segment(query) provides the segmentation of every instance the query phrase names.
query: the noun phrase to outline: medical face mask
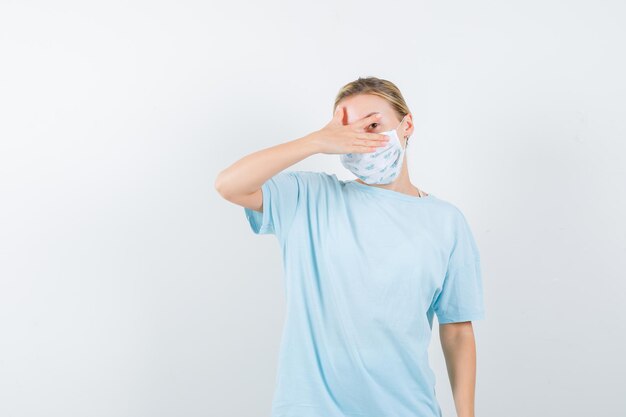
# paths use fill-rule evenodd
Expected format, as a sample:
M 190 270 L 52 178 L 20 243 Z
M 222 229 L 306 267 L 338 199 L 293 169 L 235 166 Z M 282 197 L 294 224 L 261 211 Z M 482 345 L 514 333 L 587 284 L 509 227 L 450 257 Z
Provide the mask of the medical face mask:
M 382 147 L 378 147 L 375 151 L 366 153 L 355 153 L 341 154 L 340 158 L 342 165 L 367 184 L 388 184 L 395 180 L 399 175 L 401 170 L 405 151 L 401 144 L 396 131 L 397 128 L 384 132 L 379 133 L 391 137 L 386 146 Z M 403 118 L 398 127 L 402 124 Z

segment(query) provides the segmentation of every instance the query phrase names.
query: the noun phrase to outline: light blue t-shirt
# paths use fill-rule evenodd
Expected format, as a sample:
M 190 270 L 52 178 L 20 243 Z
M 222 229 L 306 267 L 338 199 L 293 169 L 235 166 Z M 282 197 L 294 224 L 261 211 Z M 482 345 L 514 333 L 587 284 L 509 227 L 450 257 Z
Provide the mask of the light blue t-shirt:
M 466 219 L 457 207 L 431 194 L 419 197 L 356 182 L 339 180 L 334 174 L 306 171 L 282 171 L 263 184 L 263 212 L 243 208 L 254 234 L 275 234 L 280 245 L 283 260 L 286 308 L 271 417 L 438 417 L 442 415 L 435 394 L 435 377 L 427 360 L 434 313 L 440 323 L 471 321 L 485 317 L 479 252 Z

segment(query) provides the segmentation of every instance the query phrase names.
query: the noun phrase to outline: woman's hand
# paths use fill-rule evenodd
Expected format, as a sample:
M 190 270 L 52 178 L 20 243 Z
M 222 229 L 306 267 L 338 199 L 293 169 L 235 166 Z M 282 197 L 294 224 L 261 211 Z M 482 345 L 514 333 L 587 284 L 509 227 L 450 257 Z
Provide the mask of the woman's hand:
M 347 125 L 343 125 L 344 111 L 344 107 L 338 107 L 331 121 L 323 128 L 309 135 L 311 142 L 314 143 L 317 153 L 332 154 L 365 153 L 375 151 L 378 147 L 385 146 L 389 140 L 388 136 L 376 133 L 369 133 L 364 130 L 370 124 L 376 122 L 380 119 L 381 114 L 375 114 L 363 119 Z

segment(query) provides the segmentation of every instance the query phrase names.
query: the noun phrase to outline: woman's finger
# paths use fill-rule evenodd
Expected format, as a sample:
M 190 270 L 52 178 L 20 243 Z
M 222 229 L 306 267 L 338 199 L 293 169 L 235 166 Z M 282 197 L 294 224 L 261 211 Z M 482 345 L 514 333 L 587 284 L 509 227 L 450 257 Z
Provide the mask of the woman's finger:
M 350 153 L 370 153 L 377 150 L 377 147 L 371 146 L 356 146 L 351 148 Z
M 370 147 L 372 146 L 377 148 L 387 146 L 387 143 L 383 141 L 375 140 L 362 140 L 360 146 L 365 146 Z
M 379 148 L 387 146 L 387 143 L 383 141 L 379 141 L 375 140 L 376 141 L 366 140 L 357 140 L 353 142 L 352 141 L 352 146 L 367 147 L 372 147 Z
M 379 141 L 390 140 L 389 136 L 381 134 L 373 133 L 359 133 L 355 136 L 359 139 L 366 140 L 377 140 Z

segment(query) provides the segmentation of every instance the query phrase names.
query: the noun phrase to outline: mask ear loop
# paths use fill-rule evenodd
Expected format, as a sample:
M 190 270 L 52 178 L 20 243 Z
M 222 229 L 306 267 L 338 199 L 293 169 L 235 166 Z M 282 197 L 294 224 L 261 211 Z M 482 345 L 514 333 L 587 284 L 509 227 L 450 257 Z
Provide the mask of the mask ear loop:
M 408 140 L 409 136 L 407 135 L 405 137 L 404 135 L 405 142 L 405 146 L 404 148 L 405 150 L 408 146 Z M 398 126 L 398 127 L 402 125 L 402 123 L 408 114 L 406 114 L 402 119 Z M 397 127 L 396 128 L 397 130 Z

